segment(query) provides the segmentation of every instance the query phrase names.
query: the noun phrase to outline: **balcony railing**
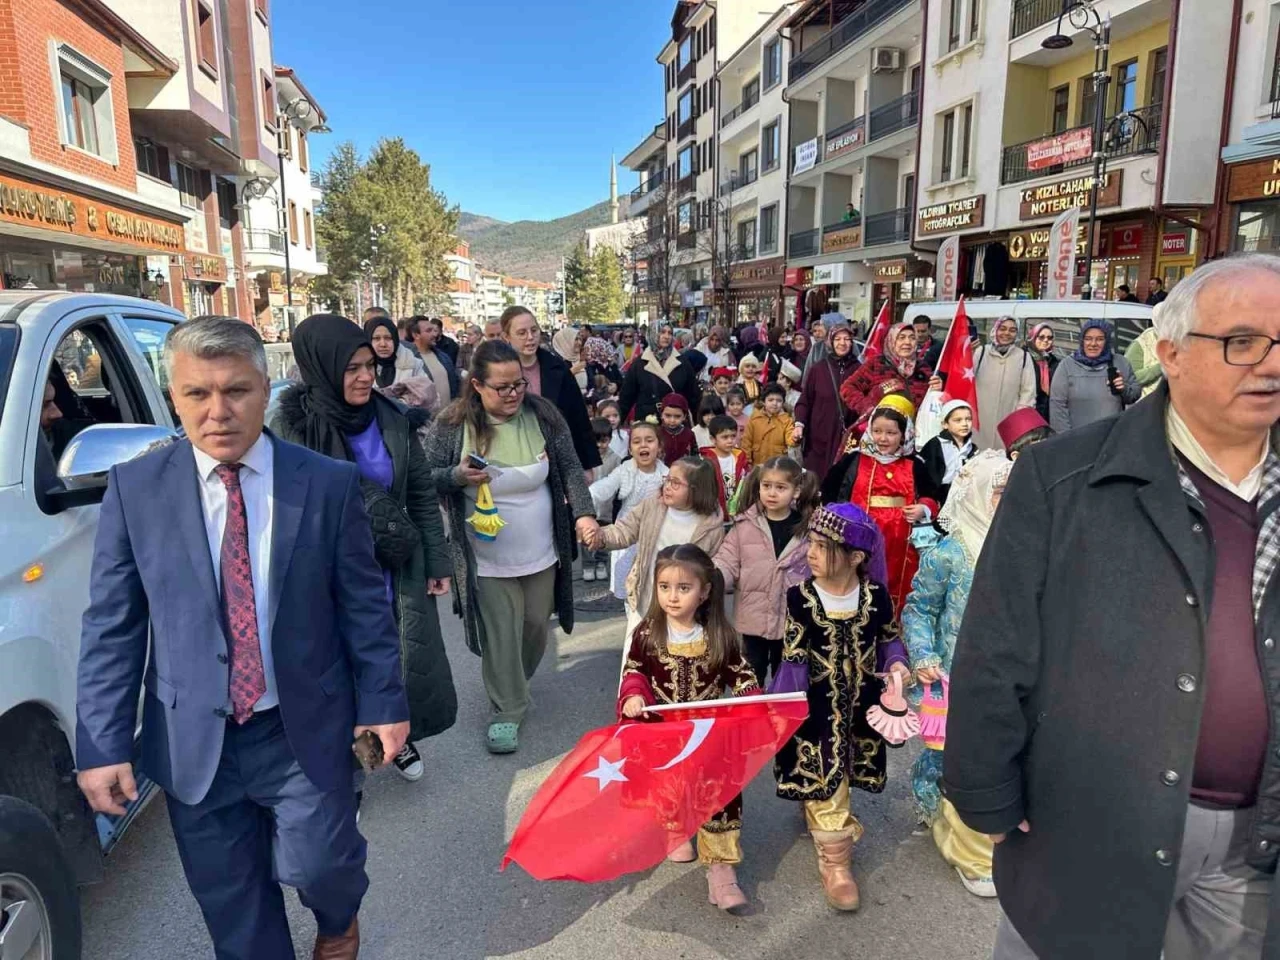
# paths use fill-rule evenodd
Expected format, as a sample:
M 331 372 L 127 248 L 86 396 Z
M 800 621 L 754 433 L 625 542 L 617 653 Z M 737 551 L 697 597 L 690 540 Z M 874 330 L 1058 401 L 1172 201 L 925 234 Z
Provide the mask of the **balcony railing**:
M 862 222 L 862 217 L 860 213 L 849 219 L 827 224 L 822 227 L 822 231 L 824 235 L 845 229 L 859 226 Z
M 788 255 L 791 259 L 816 255 L 819 249 L 820 230 L 814 229 L 790 234 L 788 245 Z
M 870 111 L 868 127 L 868 140 L 872 141 L 913 126 L 919 121 L 919 90 L 912 90 L 906 94 Z
M 677 195 L 682 196 L 686 194 L 694 192 L 696 188 L 696 175 L 692 173 L 677 180 Z
M 632 190 L 630 196 L 631 200 L 635 201 L 655 190 L 663 184 L 665 178 L 664 174 L 659 173 L 650 176 L 646 183 L 640 185 Z
M 677 235 L 676 247 L 680 250 L 687 250 L 694 249 L 697 244 L 696 232 L 691 230 Z
M 696 60 L 692 60 L 679 68 L 677 75 L 677 85 L 681 85 L 695 76 L 696 72 Z
M 734 171 L 726 182 L 722 183 L 719 189 L 719 196 L 724 197 L 736 190 L 741 189 L 755 182 L 758 178 L 758 168 L 752 168 L 744 172 L 740 171 Z
M 887 244 L 906 242 L 910 237 L 910 219 L 912 210 L 909 206 L 866 216 L 864 220 L 864 246 L 868 247 Z
M 247 229 L 244 234 L 248 251 L 284 254 L 284 234 L 281 230 L 261 229 Z
M 1158 149 L 1161 137 L 1162 105 L 1158 103 L 1130 111 L 1140 121 L 1129 125 L 1131 129 L 1118 131 L 1118 136 L 1110 136 L 1106 148 L 1107 158 L 1112 159 L 1154 152 Z M 1004 147 L 1002 152 L 1001 184 L 1012 184 L 1057 174 L 1069 169 L 1090 165 L 1092 161 L 1092 154 L 1052 166 L 1030 169 L 1027 165 L 1027 146 L 1055 135 L 1048 134 L 1043 137 Z M 1083 125 L 1063 133 L 1089 129 L 1090 125 Z M 1108 119 L 1108 127 L 1115 127 Z
M 788 68 L 788 83 L 794 83 L 828 59 L 864 35 L 872 28 L 899 10 L 912 4 L 916 0 L 870 0 L 838 23 L 833 28 L 803 51 L 790 60 Z
M 677 139 L 680 140 L 693 136 L 696 130 L 696 118 L 692 116 L 677 125 Z
M 1015 0 L 1012 6 L 1010 33 L 1010 39 L 1014 39 L 1032 31 L 1045 24 L 1056 19 L 1063 10 L 1063 0 Z
M 742 102 L 729 111 L 722 117 L 720 125 L 723 128 L 743 113 L 753 107 L 759 102 L 760 96 L 758 88 L 754 88 L 754 92 L 748 94 L 743 98 Z

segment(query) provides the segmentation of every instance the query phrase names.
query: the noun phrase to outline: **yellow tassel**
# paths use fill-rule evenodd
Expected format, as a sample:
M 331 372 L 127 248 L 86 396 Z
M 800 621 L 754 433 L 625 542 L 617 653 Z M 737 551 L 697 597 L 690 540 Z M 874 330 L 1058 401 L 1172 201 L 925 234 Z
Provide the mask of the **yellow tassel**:
M 489 486 L 486 481 L 480 485 L 477 492 L 475 511 L 466 521 L 473 527 L 474 534 L 477 539 L 485 541 L 493 541 L 501 529 L 505 526 L 505 522 L 496 511 Z

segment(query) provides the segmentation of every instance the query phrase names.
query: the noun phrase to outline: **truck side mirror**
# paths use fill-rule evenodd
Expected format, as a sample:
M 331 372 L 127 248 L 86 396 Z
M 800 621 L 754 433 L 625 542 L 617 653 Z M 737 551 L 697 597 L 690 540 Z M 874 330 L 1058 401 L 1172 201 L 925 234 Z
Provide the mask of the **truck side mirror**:
M 59 510 L 101 501 L 106 488 L 108 472 L 112 466 L 127 462 L 175 441 L 178 435 L 168 427 L 146 424 L 96 424 L 87 427 L 76 435 L 66 447 L 58 463 L 56 472 L 57 482 L 46 494 L 52 505 Z

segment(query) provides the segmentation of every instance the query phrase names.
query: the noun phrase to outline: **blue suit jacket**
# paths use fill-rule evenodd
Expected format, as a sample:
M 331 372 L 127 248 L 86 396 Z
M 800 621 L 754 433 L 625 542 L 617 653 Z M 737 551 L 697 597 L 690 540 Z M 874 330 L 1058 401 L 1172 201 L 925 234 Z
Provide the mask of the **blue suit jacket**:
M 89 604 L 83 618 L 78 685 L 77 762 L 80 770 L 132 761 L 139 687 L 145 687 L 140 769 L 176 798 L 191 805 L 205 797 L 218 767 L 230 703 L 228 651 L 222 611 L 205 529 L 192 446 L 185 440 L 112 469 L 99 520 Z M 354 467 L 274 438 L 274 507 L 269 591 L 272 652 L 282 717 L 291 747 L 308 779 L 324 790 L 351 779 L 353 726 L 408 721 L 398 637 Z

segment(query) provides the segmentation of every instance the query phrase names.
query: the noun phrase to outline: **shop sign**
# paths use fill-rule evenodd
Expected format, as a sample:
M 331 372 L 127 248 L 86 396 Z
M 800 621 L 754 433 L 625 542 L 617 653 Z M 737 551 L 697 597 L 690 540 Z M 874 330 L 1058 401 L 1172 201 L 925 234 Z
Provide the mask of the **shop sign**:
M 1019 218 L 1025 220 L 1056 216 L 1073 207 L 1088 208 L 1094 184 L 1093 175 L 1085 175 L 1020 190 Z M 1106 173 L 1101 188 L 1097 193 L 1097 205 L 1099 209 L 1118 206 L 1121 201 L 1123 169 Z
M 823 254 L 861 248 L 862 244 L 862 227 L 860 223 L 828 232 L 824 232 L 822 239 L 821 250 Z
M 817 164 L 818 142 L 816 137 L 796 146 L 794 150 L 794 156 L 793 173 L 800 173 L 811 169 Z
M 1088 159 L 1092 154 L 1092 128 L 1086 127 L 1068 131 L 1040 140 L 1028 144 L 1026 148 L 1026 166 L 1028 170 L 1037 170 L 1079 160 Z
M 813 267 L 797 267 L 795 268 L 787 268 L 784 275 L 784 286 L 800 289 L 810 286 L 812 282 Z
M 1048 274 L 1046 278 L 1046 298 L 1051 299 L 1067 299 L 1072 295 L 1075 272 L 1076 247 L 1075 240 L 1079 233 L 1080 217 L 1080 207 L 1074 207 L 1060 214 L 1049 230 L 1048 259 Z
M 977 195 L 956 200 L 926 206 L 919 209 L 916 232 L 917 238 L 982 226 L 985 214 L 985 195 Z
M 956 299 L 958 290 L 959 236 L 954 235 L 943 241 L 939 248 L 937 263 L 938 299 L 944 301 L 952 301 Z
M 130 245 L 165 251 L 183 251 L 183 229 L 176 224 L 137 214 L 116 206 L 64 191 L 54 190 L 6 176 L 0 176 L 0 221 L 55 230 L 74 236 L 108 238 Z
M 826 138 L 824 148 L 824 161 L 830 160 L 855 149 L 863 144 L 865 140 L 865 125 L 862 121 L 851 129 L 832 137 Z
M 1189 235 L 1185 232 L 1175 234 L 1165 234 L 1161 240 L 1161 256 L 1183 256 L 1189 254 Z
M 682 306 L 686 308 L 700 307 L 704 306 L 706 300 L 705 291 L 701 290 L 695 291 L 686 291 L 682 293 L 681 298 Z
M 1015 233 L 1010 236 L 1007 245 L 1011 261 L 1030 261 L 1045 260 L 1050 236 L 1050 227 L 1043 227 Z M 1088 236 L 1088 223 L 1081 223 L 1077 233 L 1076 254 L 1081 257 L 1087 248 Z
M 1280 197 L 1280 156 L 1260 161 L 1228 165 L 1227 202 L 1237 202 L 1245 200 Z
M 841 284 L 846 282 L 846 262 L 817 265 L 813 266 L 813 281 L 814 285 L 823 284 Z
M 730 284 L 745 286 L 776 286 L 784 276 L 785 268 L 785 260 L 779 257 L 767 260 L 759 260 L 742 263 L 732 266 L 730 273 Z
M 1140 226 L 1126 226 L 1113 228 L 1109 234 L 1110 239 L 1105 251 L 1105 255 L 1118 257 L 1139 255 L 1144 237 L 1144 228 Z
M 225 283 L 227 279 L 227 268 L 226 261 L 220 257 L 202 254 L 188 254 L 183 258 L 184 278 L 191 281 L 200 281 L 208 283 Z
M 907 265 L 906 257 L 876 262 L 872 264 L 873 278 L 876 283 L 884 283 L 888 284 L 901 282 L 906 279 Z

